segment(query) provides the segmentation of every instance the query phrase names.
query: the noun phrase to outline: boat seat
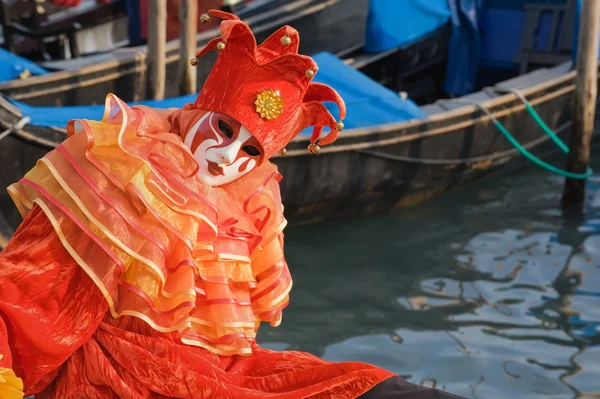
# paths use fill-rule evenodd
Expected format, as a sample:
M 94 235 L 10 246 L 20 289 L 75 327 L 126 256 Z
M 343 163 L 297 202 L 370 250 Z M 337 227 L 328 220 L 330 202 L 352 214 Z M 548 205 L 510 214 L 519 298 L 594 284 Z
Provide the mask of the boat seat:
M 469 106 L 475 103 L 482 103 L 493 98 L 499 97 L 496 93 L 484 91 L 479 91 L 454 99 L 444 100 L 438 101 L 436 104 L 443 110 L 440 112 L 450 111 L 459 108 Z M 428 112 L 435 112 L 436 110 L 432 108 Z
M 565 74 L 572 70 L 573 66 L 573 61 L 568 61 L 551 68 L 543 68 L 496 84 L 496 87 L 508 89 L 517 89 L 522 90 L 539 84 Z M 420 108 L 429 116 L 445 112 L 452 109 L 467 106 L 461 101 L 482 102 L 499 96 L 503 93 L 486 90 L 459 97 L 455 103 L 450 100 L 440 103 L 428 104 Z
M 544 79 L 547 74 L 548 68 L 542 68 L 529 73 L 524 75 L 518 76 L 514 78 L 507 80 L 497 84 L 496 86 L 505 88 L 509 88 L 522 89 L 531 85 L 531 82 L 537 81 L 538 82 Z
M 572 69 L 573 65 L 572 61 L 568 61 L 551 68 L 543 68 L 515 78 L 504 81 L 496 85 L 498 87 L 514 89 L 519 89 L 519 90 L 542 83 L 551 79 L 569 72 Z
M 573 54 L 573 46 L 575 19 L 577 8 L 577 0 L 568 0 L 565 5 L 553 4 L 524 4 L 525 22 L 521 37 L 521 45 L 519 55 L 516 61 L 520 67 L 520 74 L 527 73 L 532 67 L 557 65 L 571 59 Z M 541 27 L 542 19 L 549 14 L 553 17 L 547 43 L 544 47 L 537 39 L 537 35 Z
M 491 99 L 497 97 L 496 93 L 492 93 L 487 91 L 479 91 L 474 93 L 473 93 L 462 96 L 457 99 L 460 101 L 467 101 L 476 103 L 480 103 Z M 465 104 L 460 104 L 463 105 Z
M 468 105 L 463 102 L 471 102 L 480 103 L 489 100 L 498 96 L 496 93 L 485 91 L 480 91 L 473 93 L 454 99 L 443 100 L 432 104 L 425 105 L 420 108 L 429 116 L 439 113 L 445 112 L 453 109 L 468 106 Z
M 423 106 L 421 106 L 422 111 L 424 111 L 427 116 L 431 116 L 437 114 L 442 113 L 447 111 L 448 110 L 440 105 L 441 104 L 436 103 L 432 103 L 434 104 L 430 104 Z

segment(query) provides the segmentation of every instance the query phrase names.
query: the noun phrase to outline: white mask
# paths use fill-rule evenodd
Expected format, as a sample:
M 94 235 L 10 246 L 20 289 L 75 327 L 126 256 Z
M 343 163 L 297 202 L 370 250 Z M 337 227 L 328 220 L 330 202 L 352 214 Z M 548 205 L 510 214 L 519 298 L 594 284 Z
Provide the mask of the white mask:
M 262 150 L 258 142 L 247 129 L 238 122 L 224 115 L 212 112 L 208 112 L 199 119 L 186 133 L 184 143 L 192 152 L 199 165 L 197 176 L 198 180 L 210 186 L 221 186 L 232 182 L 244 176 L 256 167 L 262 158 Z

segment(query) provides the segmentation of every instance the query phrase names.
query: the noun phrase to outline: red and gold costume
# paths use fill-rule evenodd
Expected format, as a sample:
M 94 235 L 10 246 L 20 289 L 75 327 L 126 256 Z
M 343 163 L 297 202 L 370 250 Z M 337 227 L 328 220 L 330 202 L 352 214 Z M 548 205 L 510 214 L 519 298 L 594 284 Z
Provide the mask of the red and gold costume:
M 340 126 L 320 101 L 337 101 L 344 115 L 343 102 L 331 88 L 310 82 L 318 68 L 311 58 L 298 55 L 298 34 L 286 26 L 258 47 L 247 25 L 228 14 L 212 12 L 226 20 L 221 23 L 222 37 L 211 41 L 199 55 L 216 48 L 221 52 L 213 71 L 196 102 L 178 110 L 156 110 L 141 106 L 130 107 L 111 94 L 107 99 L 103 121 L 73 120 L 68 127 L 68 139 L 48 154 L 20 181 L 8 189 L 25 219 L 0 256 L 0 386 L 0 398 L 16 398 L 35 393 L 36 399 L 115 398 L 355 398 L 394 374 L 363 363 L 331 363 L 305 353 L 269 351 L 256 346 L 255 339 L 260 322 L 279 325 L 293 283 L 283 253 L 283 231 L 285 224 L 278 183 L 281 177 L 269 159 L 304 128 L 315 125 L 314 145 L 332 143 Z M 181 138 L 203 113 L 198 110 L 220 112 L 243 123 L 263 147 L 264 161 L 243 177 L 227 185 L 212 187 L 195 178 L 199 164 Z M 331 128 L 332 132 L 317 144 L 323 126 Z

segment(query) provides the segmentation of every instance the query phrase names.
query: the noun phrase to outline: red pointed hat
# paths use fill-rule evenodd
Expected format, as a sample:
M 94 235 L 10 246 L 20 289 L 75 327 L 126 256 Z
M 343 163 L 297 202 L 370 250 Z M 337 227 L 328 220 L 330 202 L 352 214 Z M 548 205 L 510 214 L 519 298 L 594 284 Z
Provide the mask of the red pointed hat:
M 221 37 L 213 39 L 196 55 L 196 59 L 214 49 L 220 51 L 216 62 L 195 103 L 197 108 L 224 114 L 235 119 L 247 128 L 262 145 L 266 159 L 280 151 L 296 136 L 307 127 L 314 126 L 309 149 L 313 153 L 322 145 L 333 143 L 343 128 L 342 120 L 346 113 L 345 104 L 336 91 L 327 85 L 311 82 L 319 68 L 312 58 L 298 54 L 299 36 L 296 30 L 288 26 L 282 27 L 259 46 L 249 26 L 234 15 L 211 9 L 209 15 L 223 19 L 220 25 Z M 336 121 L 324 105 L 323 101 L 336 102 L 340 110 L 340 123 Z M 332 130 L 324 138 L 320 139 L 324 126 Z

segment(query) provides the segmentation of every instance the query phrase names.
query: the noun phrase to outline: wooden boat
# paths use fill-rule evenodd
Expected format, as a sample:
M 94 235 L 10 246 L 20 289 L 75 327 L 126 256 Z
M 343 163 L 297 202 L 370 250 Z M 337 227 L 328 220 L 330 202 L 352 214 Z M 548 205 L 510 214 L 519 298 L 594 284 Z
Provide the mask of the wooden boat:
M 323 147 L 318 155 L 309 155 L 307 148 L 309 141 L 307 135 L 300 135 L 287 146 L 287 155 L 273 158 L 283 176 L 281 187 L 286 216 L 293 223 L 307 223 L 333 218 L 365 215 L 416 204 L 500 170 L 525 165 L 525 159 L 504 137 L 493 123 L 494 118 L 500 120 L 525 148 L 541 158 L 554 152 L 555 147 L 527 111 L 521 95 L 525 97 L 551 129 L 561 136 L 567 135 L 571 121 L 569 104 L 575 85 L 575 74 L 569 61 L 553 67 L 544 68 L 497 83 L 493 87 L 451 100 L 440 100 L 420 107 L 420 118 L 398 122 L 383 122 L 368 127 L 352 128 L 350 123 L 333 145 Z M 436 69 L 444 60 L 444 42 L 438 38 L 448 36 L 443 27 L 430 35 L 431 42 L 419 41 L 379 54 L 349 50 L 345 60 L 333 65 L 334 76 L 344 73 L 342 66 L 346 66 L 356 74 L 351 76 L 352 90 L 357 90 L 363 71 L 378 80 L 383 81 L 400 73 L 399 61 L 409 62 L 417 56 Z M 0 177 L 0 186 L 6 186 L 17 180 L 50 148 L 58 144 L 64 137 L 64 129 L 30 124 L 21 129 L 16 129 L 0 142 L 0 159 L 11 160 Z M 7 194 L 0 193 L 0 232 L 7 238 L 21 221 Z M 0 120 L 6 128 L 24 121 L 20 108 L 7 99 L 0 97 Z M 369 108 L 364 112 L 379 111 L 388 105 L 379 103 L 374 105 L 359 97 L 358 102 L 347 101 L 350 109 Z M 371 80 L 366 90 L 376 92 L 378 84 Z M 397 94 L 388 90 L 383 96 L 399 98 Z M 518 89 L 518 93 L 505 93 L 506 89 Z M 327 68 L 321 68 L 318 76 Z
M 427 119 L 347 131 L 329 148 L 322 149 L 323 154 L 307 159 L 306 148 L 308 141 L 304 138 L 297 139 L 288 148 L 288 156 L 276 160 L 285 179 L 281 182 L 287 217 L 294 221 L 316 221 L 329 218 L 364 215 L 418 203 L 504 168 L 522 166 L 526 162 L 520 153 L 512 147 L 492 123 L 492 119 L 477 106 L 450 101 L 446 104 L 438 103 L 423 107 L 429 114 Z M 575 86 L 575 73 L 567 63 L 555 68 L 540 70 L 500 84 L 504 88 L 519 88 L 550 127 L 561 136 L 566 135 L 570 124 L 570 99 Z M 543 157 L 554 152 L 555 148 L 525 109 L 525 105 L 515 93 L 501 95 L 492 91 L 474 93 L 462 99 L 480 104 L 504 124 L 527 149 L 537 156 Z
M 14 80 L 0 83 L 0 92 L 16 100 L 34 105 L 49 105 L 53 106 L 95 104 L 102 101 L 106 93 L 110 92 L 115 94 L 126 101 L 143 101 L 146 95 L 146 46 L 122 49 L 114 52 L 53 63 L 45 63 L 44 65 L 58 71 L 45 75 L 36 76 L 23 80 Z M 328 51 L 336 53 L 361 44 L 364 39 L 364 30 L 368 0 L 255 0 L 246 7 L 240 15 L 253 29 L 259 41 L 264 39 L 282 25 L 289 24 L 302 33 L 301 52 L 311 54 L 320 51 Z M 167 44 L 167 68 L 166 97 L 173 97 L 177 95 L 177 85 L 172 83 L 177 75 L 177 64 L 179 57 L 179 41 L 172 41 Z M 203 82 L 212 67 L 212 60 L 208 58 L 198 65 L 198 83 Z M 198 34 L 198 47 L 201 47 L 218 34 L 219 30 L 215 29 Z
M 293 223 L 369 214 L 418 203 L 504 168 L 521 166 L 525 159 L 504 138 L 486 114 L 477 105 L 466 105 L 460 101 L 472 101 L 480 104 L 504 124 L 527 149 L 538 156 L 548 155 L 553 149 L 546 136 L 527 112 L 523 103 L 517 95 L 512 93 L 503 94 L 489 90 L 466 96 L 454 102 L 431 104 L 422 108 L 429 114 L 425 119 L 358 129 L 347 129 L 334 144 L 323 148 L 317 156 L 307 153 L 308 137 L 301 135 L 289 144 L 286 156 L 273 158 L 284 178 L 281 183 L 283 200 L 286 208 L 286 217 Z M 519 89 L 550 127 L 564 137 L 570 125 L 570 98 L 575 86 L 575 74 L 569 62 L 553 68 L 542 69 L 499 84 L 498 87 Z M 13 160 L 3 170 L 11 172 L 0 175 L 0 185 L 7 186 L 21 176 L 51 147 L 65 138 L 62 129 L 28 126 L 23 130 L 5 138 L 0 146 L 0 158 Z M 6 194 L 0 197 L 0 206 L 3 211 L 0 229 L 7 238 L 20 220 Z M 17 108 L 4 99 L 0 99 L 0 118 L 7 126 L 18 123 L 22 116 Z

